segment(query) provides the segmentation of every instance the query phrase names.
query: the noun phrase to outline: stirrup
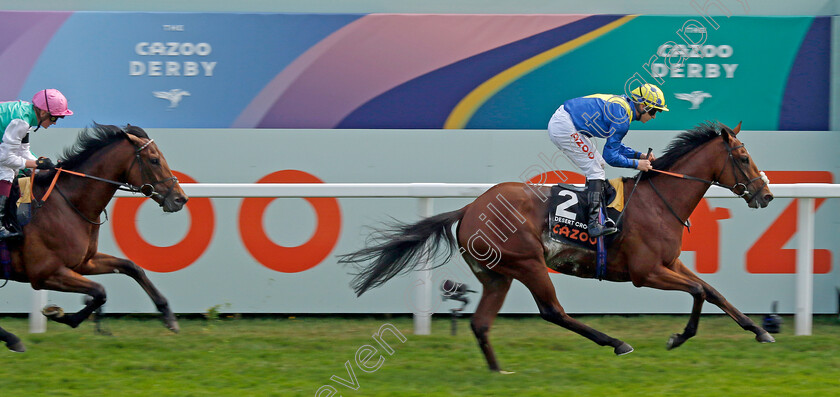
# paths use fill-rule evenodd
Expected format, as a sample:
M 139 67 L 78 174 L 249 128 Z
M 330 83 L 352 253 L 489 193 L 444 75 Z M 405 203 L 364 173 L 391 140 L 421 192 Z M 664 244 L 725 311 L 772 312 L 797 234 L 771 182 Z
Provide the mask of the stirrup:
M 22 233 L 9 230 L 7 228 L 0 226 L 0 240 L 5 240 L 7 239 L 21 236 L 21 234 Z
M 590 237 L 597 238 L 597 237 L 610 235 L 618 232 L 618 229 L 614 227 L 609 227 L 603 226 L 599 224 L 596 224 L 588 228 L 589 234 Z
M 603 226 L 606 228 L 616 228 L 617 230 L 617 226 L 615 222 L 610 218 L 606 218 L 606 219 Z

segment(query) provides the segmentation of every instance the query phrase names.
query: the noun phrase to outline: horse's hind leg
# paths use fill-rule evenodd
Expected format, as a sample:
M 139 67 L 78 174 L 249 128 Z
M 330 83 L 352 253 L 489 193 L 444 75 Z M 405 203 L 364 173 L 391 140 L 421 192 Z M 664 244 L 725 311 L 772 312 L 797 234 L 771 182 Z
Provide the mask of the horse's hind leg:
M 7 331 L 0 327 L 0 341 L 4 342 L 9 350 L 20 353 L 25 352 L 26 349 L 20 339 L 15 335 Z
M 775 339 L 766 331 L 741 312 L 730 303 L 716 290 L 684 265 L 681 261 L 677 260 L 674 270 L 701 285 L 705 293 L 705 300 L 719 307 L 735 321 L 745 330 L 753 332 L 756 336 L 756 340 L 762 343 L 768 343 L 775 342 Z
M 536 301 L 542 318 L 548 321 L 561 326 L 585 337 L 602 346 L 613 346 L 615 355 L 622 355 L 632 352 L 633 348 L 628 344 L 618 339 L 613 338 L 574 319 L 567 314 L 557 299 L 555 289 L 548 275 L 544 260 L 531 259 L 526 260 L 517 265 L 523 269 L 516 277 L 530 290 Z
M 510 287 L 512 279 L 510 278 L 488 270 L 474 273 L 483 285 L 482 296 L 476 309 L 471 318 L 471 327 L 480 348 L 486 359 L 490 370 L 498 372 L 503 372 L 500 367 L 497 360 L 493 349 L 489 341 L 489 331 L 504 301 L 506 295 Z
M 96 253 L 90 260 L 75 270 L 85 275 L 109 274 L 120 273 L 125 274 L 134 279 L 144 290 L 153 302 L 162 315 L 164 323 L 168 329 L 177 333 L 180 329 L 176 316 L 171 310 L 167 300 L 152 283 L 148 278 L 142 268 L 138 266 L 130 260 L 119 258 L 109 255 L 100 253 Z

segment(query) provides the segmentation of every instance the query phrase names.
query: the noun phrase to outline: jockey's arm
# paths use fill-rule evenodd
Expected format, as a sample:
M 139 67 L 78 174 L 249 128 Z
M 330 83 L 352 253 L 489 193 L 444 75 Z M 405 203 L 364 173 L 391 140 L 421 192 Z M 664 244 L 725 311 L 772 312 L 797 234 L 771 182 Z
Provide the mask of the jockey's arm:
M 621 154 L 626 157 L 632 159 L 641 159 L 643 158 L 643 154 L 627 146 L 622 143 L 621 146 L 620 151 L 621 149 Z
M 22 141 L 27 134 L 30 127 L 26 122 L 20 119 L 15 119 L 10 122 L 5 131 L 3 136 L 2 145 L 0 145 L 0 165 L 14 169 L 20 169 L 35 165 L 35 161 L 28 158 L 28 156 L 21 156 L 20 151 L 22 147 Z M 26 152 L 31 156 L 27 148 Z
M 20 153 L 22 157 L 26 159 L 26 168 L 32 168 L 36 166 L 37 157 L 32 154 L 30 148 L 30 144 L 26 138 L 26 142 L 21 144 L 21 149 Z
M 614 124 L 611 129 L 611 133 L 606 140 L 603 151 L 603 157 L 606 162 L 612 166 L 626 168 L 635 168 L 638 166 L 638 162 L 636 152 L 622 144 L 622 141 L 627 132 L 626 128 L 616 129 Z

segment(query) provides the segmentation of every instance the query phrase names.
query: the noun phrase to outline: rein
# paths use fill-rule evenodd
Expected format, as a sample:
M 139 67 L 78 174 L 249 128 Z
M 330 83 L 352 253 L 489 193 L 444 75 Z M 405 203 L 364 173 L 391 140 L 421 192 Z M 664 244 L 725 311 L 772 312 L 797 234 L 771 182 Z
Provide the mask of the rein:
M 748 186 L 759 179 L 763 180 L 764 184 L 752 194 L 747 203 L 751 203 L 757 197 L 757 193 L 766 186 L 769 182 L 764 173 L 760 171 L 760 176 L 750 179 L 749 177 L 738 164 L 732 153 L 733 151 L 744 147 L 743 143 L 736 147 L 731 147 L 728 142 L 724 141 L 727 149 L 729 158 L 733 166 L 733 176 L 736 183 L 730 187 L 717 181 L 718 177 L 711 181 L 696 177 L 662 170 L 651 169 L 651 171 L 678 178 L 696 181 L 711 185 L 722 187 L 731 191 L 739 197 L 743 197 L 750 193 Z M 677 219 L 681 224 L 690 230 L 690 224 L 689 220 L 683 221 L 666 199 L 658 190 L 653 183 L 652 179 L 647 179 L 656 194 L 666 205 L 669 210 Z M 737 169 L 748 182 L 737 182 L 739 178 L 735 170 Z M 724 168 L 721 172 L 721 176 L 729 164 L 725 163 Z
M 674 215 L 680 223 L 690 231 L 690 223 L 688 220 L 684 221 L 682 220 L 673 208 L 659 191 L 653 183 L 649 178 L 648 181 L 656 194 L 666 205 L 672 215 Z
M 74 211 L 83 219 L 89 223 L 99 226 L 104 224 L 108 219 L 107 210 L 103 210 L 105 216 L 105 220 L 101 222 L 98 222 L 94 220 L 89 219 L 74 205 L 72 203 L 61 191 L 57 186 L 56 189 L 61 196 Z
M 47 200 L 53 190 L 56 186 L 56 183 L 61 172 L 64 172 L 73 175 L 96 180 L 118 186 L 118 190 L 128 191 L 136 193 L 141 191 L 142 188 L 128 183 L 123 183 L 78 172 L 61 168 L 56 168 L 56 172 L 51 183 L 43 197 L 38 201 L 34 196 L 34 188 L 32 192 L 32 198 L 35 199 L 39 207 L 41 206 L 43 202 Z
M 91 179 L 110 184 L 116 185 L 118 190 L 128 191 L 134 193 L 140 193 L 147 197 L 162 197 L 160 207 L 165 200 L 172 192 L 178 181 L 177 177 L 174 176 L 138 186 L 125 182 L 119 182 L 79 172 L 57 167 L 56 172 L 48 188 L 43 197 L 39 201 L 34 194 L 34 186 L 31 190 L 31 198 L 36 203 L 36 208 L 40 208 L 50 195 L 55 188 L 71 208 L 85 220 L 90 223 L 96 225 L 103 225 L 108 219 L 107 211 L 105 211 L 105 221 L 101 222 L 97 222 L 89 219 L 63 194 L 56 184 L 59 177 L 62 172 L 81 177 Z M 149 139 L 150 140 L 135 150 L 135 157 L 128 169 L 129 171 L 134 167 L 135 163 L 139 165 L 144 179 L 154 180 L 154 177 L 145 165 L 140 154 L 145 149 L 155 140 Z M 171 181 L 175 181 L 163 195 L 157 192 L 154 186 Z

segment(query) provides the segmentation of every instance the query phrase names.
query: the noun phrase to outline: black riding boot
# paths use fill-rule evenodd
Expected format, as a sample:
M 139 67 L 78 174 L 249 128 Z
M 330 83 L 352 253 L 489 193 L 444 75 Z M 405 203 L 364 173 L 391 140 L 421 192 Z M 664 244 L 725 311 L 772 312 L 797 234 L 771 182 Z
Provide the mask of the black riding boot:
M 6 213 L 6 205 L 8 197 L 0 195 L 0 241 L 8 238 L 20 236 L 20 233 L 15 231 L 11 231 L 7 229 L 2 221 L 5 217 Z
M 590 237 L 598 237 L 602 235 L 607 235 L 615 233 L 619 230 L 614 227 L 608 227 L 601 224 L 599 220 L 599 210 L 602 206 L 604 194 L 604 180 L 587 180 L 587 189 L 588 199 L 590 203 L 588 218 L 588 232 Z

